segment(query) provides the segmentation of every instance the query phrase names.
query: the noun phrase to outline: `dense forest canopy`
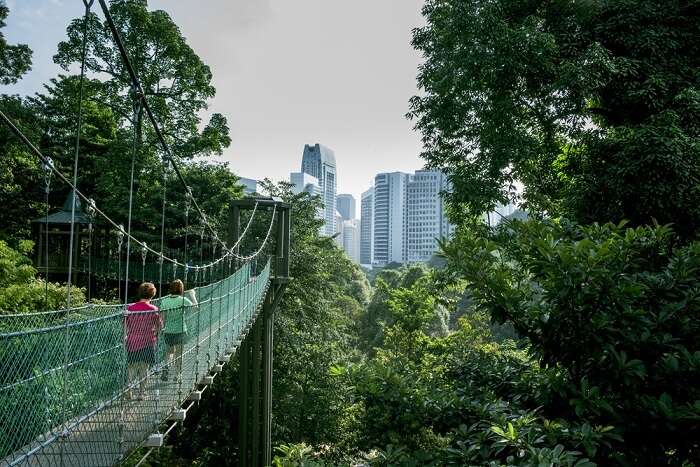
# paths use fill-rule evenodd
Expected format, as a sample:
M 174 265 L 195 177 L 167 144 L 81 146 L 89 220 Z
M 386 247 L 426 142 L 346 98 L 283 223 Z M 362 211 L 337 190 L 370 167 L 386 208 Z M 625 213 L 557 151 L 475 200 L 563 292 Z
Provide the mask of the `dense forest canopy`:
M 417 75 L 421 94 L 410 101 L 409 114 L 423 138 L 426 165 L 446 172 L 452 188 L 445 196 L 456 235 L 441 240 L 439 256 L 428 264 L 394 265 L 365 274 L 330 239 L 319 236 L 318 198 L 293 193 L 288 183 L 263 182 L 263 191 L 292 203 L 291 281 L 275 317 L 273 411 L 274 466 L 368 465 L 619 466 L 700 465 L 700 77 L 700 2 L 692 0 L 427 0 L 422 10 L 426 24 L 414 31 L 413 46 L 425 57 Z M 199 229 L 189 225 L 175 176 L 164 168 L 152 129 L 132 109 L 128 79 L 105 23 L 89 13 L 84 45 L 81 17 L 70 24 L 53 60 L 64 70 L 33 97 L 0 95 L 0 106 L 64 174 L 71 168 L 75 136 L 74 114 L 79 102 L 79 77 L 72 73 L 86 44 L 88 73 L 83 92 L 80 188 L 120 222 L 126 220 L 130 151 L 138 134 L 134 228 L 143 239 L 157 239 L 164 191 L 168 238 Z M 215 94 L 211 71 L 191 47 L 166 12 L 149 10 L 146 0 L 112 0 L 111 7 L 149 99 L 193 191 L 217 228 L 226 226 L 231 201 L 243 195 L 231 168 L 215 159 L 231 142 L 225 117 L 215 114 L 201 122 L 201 114 Z M 0 235 L 0 313 L 23 313 L 65 306 L 65 285 L 45 281 L 28 259 L 32 252 L 30 221 L 63 204 L 68 190 L 54 179 L 45 205 L 44 175 L 38 161 L 3 127 L 0 131 L 0 201 L 5 213 Z M 236 465 L 239 370 L 231 364 L 163 447 L 146 460 L 146 465 Z M 14 83 L 31 68 L 31 52 L 26 45 L 9 45 L 0 34 L 0 83 Z M 484 225 L 483 214 L 509 199 L 520 203 L 530 218 L 505 220 L 495 227 Z M 8 9 L 0 0 L 0 29 L 8 18 Z M 73 302 L 88 300 L 79 290 Z

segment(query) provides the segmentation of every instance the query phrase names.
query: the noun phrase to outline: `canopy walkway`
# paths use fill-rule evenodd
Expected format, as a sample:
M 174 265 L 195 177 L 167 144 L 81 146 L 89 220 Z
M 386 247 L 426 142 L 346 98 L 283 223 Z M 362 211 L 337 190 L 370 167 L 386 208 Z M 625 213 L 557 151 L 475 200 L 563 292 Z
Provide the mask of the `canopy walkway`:
M 46 278 L 65 267 L 67 278 L 66 309 L 0 316 L 0 466 L 109 466 L 119 463 L 137 447 L 149 447 L 139 463 L 164 443 L 164 437 L 182 420 L 236 353 L 239 361 L 240 391 L 238 399 L 238 456 L 241 466 L 270 465 L 271 456 L 273 316 L 289 279 L 290 206 L 278 198 L 260 197 L 230 201 L 231 210 L 224 226 L 213 224 L 205 214 L 184 177 L 151 108 L 105 0 L 97 0 L 132 85 L 133 123 L 143 115 L 153 128 L 163 160 L 162 212 L 159 247 L 153 248 L 132 231 L 135 167 L 139 154 L 137 141 L 140 128 L 134 125 L 131 160 L 126 227 L 110 217 L 78 187 L 88 23 L 94 0 L 84 0 L 83 41 L 72 177 L 63 174 L 0 108 L 0 120 L 40 162 L 44 172 L 45 216 L 32 222 L 42 225 L 35 262 Z M 164 312 L 127 310 L 135 282 L 150 281 L 161 287 L 174 279 L 183 279 L 193 304 L 164 307 Z M 180 250 L 169 248 L 165 237 L 166 203 L 166 183 L 169 167 L 182 188 L 184 247 Z M 97 276 L 114 282 L 96 295 L 119 303 L 75 306 L 72 290 L 78 272 L 88 276 L 88 301 Z M 142 362 L 127 359 L 128 341 L 134 336 L 129 324 L 135 316 L 151 324 L 148 333 L 156 342 L 139 348 L 152 353 Z M 52 176 L 69 188 L 70 195 L 59 216 L 48 213 Z M 101 228 L 105 249 L 116 258 L 91 256 L 94 220 Z M 185 324 L 177 339 L 161 332 L 157 312 L 166 325 L 172 319 Z M 199 248 L 188 248 L 188 236 L 192 227 L 190 210 L 198 222 Z M 259 212 L 262 216 L 253 245 L 247 236 Z M 241 230 L 241 211 L 251 211 L 246 224 Z M 88 242 L 87 259 L 81 238 L 86 234 Z M 56 254 L 56 244 L 66 245 L 65 253 Z M 52 242 L 55 229 L 61 241 Z M 205 231 L 209 242 L 203 246 Z M 223 226 L 227 233 L 218 235 Z M 161 299 L 151 301 L 157 306 Z
M 185 318 L 188 336 L 179 353 L 168 362 L 162 338 L 157 345 L 158 362 L 149 369 L 145 378 L 146 395 L 143 400 L 129 399 L 129 392 L 142 384 L 141 380 L 128 380 L 124 340 L 124 314 L 122 305 L 88 306 L 68 311 L 3 316 L 0 322 L 0 416 L 4 427 L 0 436 L 0 465 L 57 466 L 107 466 L 115 464 L 138 445 L 161 446 L 163 441 L 159 428 L 163 422 L 184 420 L 187 408 L 182 405 L 200 400 L 203 392 L 240 346 L 255 322 L 270 284 L 270 261 L 259 271 L 252 271 L 250 262 L 227 278 L 195 290 L 199 304 L 178 310 Z

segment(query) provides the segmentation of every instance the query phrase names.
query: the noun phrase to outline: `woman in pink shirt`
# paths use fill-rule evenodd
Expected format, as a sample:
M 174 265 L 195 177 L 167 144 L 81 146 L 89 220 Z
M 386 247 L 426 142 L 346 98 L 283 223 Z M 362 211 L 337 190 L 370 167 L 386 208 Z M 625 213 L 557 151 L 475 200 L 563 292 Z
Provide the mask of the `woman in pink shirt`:
M 158 308 L 150 303 L 157 291 L 153 283 L 142 283 L 139 288 L 139 294 L 140 300 L 128 307 L 125 317 L 126 344 L 129 382 L 139 381 L 139 393 L 138 400 L 144 400 L 148 367 L 156 363 L 156 347 L 158 334 L 163 325 Z M 127 398 L 132 398 L 131 389 L 127 393 Z

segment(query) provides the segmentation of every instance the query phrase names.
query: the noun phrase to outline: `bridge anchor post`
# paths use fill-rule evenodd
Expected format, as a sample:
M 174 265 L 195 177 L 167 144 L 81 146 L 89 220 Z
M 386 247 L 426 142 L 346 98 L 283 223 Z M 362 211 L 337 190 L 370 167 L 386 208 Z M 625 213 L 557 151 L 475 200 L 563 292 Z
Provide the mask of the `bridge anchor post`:
M 274 342 L 274 313 L 290 280 L 289 265 L 291 206 L 278 198 L 252 197 L 232 202 L 231 230 L 232 238 L 238 245 L 241 229 L 241 210 L 273 210 L 276 214 L 275 248 L 272 263 L 274 273 L 264 299 L 262 311 L 251 330 L 245 337 L 239 352 L 240 391 L 238 420 L 239 426 L 239 467 L 255 467 L 272 465 L 272 445 L 271 441 L 272 421 L 273 350 Z

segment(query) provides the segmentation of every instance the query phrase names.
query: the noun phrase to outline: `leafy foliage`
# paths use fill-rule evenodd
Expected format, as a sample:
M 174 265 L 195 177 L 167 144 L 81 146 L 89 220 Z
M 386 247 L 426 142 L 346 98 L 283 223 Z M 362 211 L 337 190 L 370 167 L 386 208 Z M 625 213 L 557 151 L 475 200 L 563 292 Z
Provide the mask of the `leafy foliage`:
M 424 95 L 412 98 L 410 116 L 416 119 L 416 128 L 423 132 L 424 156 L 430 166 L 446 171 L 454 188 L 449 197 L 455 219 L 462 220 L 490 211 L 496 202 L 515 197 L 519 181 L 524 185 L 524 197 L 531 211 L 568 215 L 581 223 L 629 220 L 635 225 L 657 222 L 674 223 L 682 237 L 692 236 L 700 225 L 700 169 L 698 75 L 700 36 L 697 5 L 695 1 L 637 0 L 612 0 L 592 2 L 509 0 L 430 0 L 422 9 L 428 25 L 415 30 L 413 44 L 426 58 L 417 78 Z
M 142 84 L 145 96 L 174 151 L 180 157 L 189 158 L 197 154 L 220 154 L 230 143 L 226 121 L 222 115 L 214 114 L 201 133 L 197 130 L 200 122 L 199 112 L 207 108 L 207 99 L 214 97 L 215 90 L 211 83 L 212 75 L 210 69 L 190 47 L 178 28 L 166 12 L 161 10 L 149 11 L 147 0 L 113 0 L 110 4 L 110 11 L 120 33 L 134 69 Z M 92 13 L 88 16 L 86 70 L 104 78 L 99 81 L 96 98 L 101 104 L 109 108 L 121 124 L 141 125 L 142 115 L 135 121 L 132 110 L 131 82 L 107 24 L 101 22 L 96 14 Z M 67 71 L 72 64 L 80 63 L 83 46 L 83 18 L 78 18 L 71 23 L 67 30 L 67 40 L 60 43 L 54 60 Z M 155 146 L 155 138 L 152 134 L 148 144 Z
M 43 280 L 36 278 L 36 270 L 26 256 L 34 248 L 31 241 L 20 242 L 17 249 L 10 248 L 6 242 L 0 240 L 0 314 L 12 314 L 29 313 L 45 309 L 58 310 L 66 307 L 66 286 L 55 283 L 47 283 Z M 85 290 L 73 286 L 72 291 L 72 306 L 79 305 L 85 302 Z
M 558 411 L 600 425 L 613 425 L 626 444 L 614 455 L 629 461 L 663 464 L 698 458 L 699 453 L 694 433 L 698 431 L 700 369 L 698 280 L 700 264 L 700 244 L 678 245 L 670 228 L 665 226 L 631 228 L 610 224 L 582 227 L 562 222 L 512 222 L 499 242 L 465 231 L 444 248 L 454 272 L 470 281 L 469 288 L 478 306 L 499 321 L 509 320 L 530 343 L 532 352 L 545 367 L 561 370 L 564 376 L 556 385 L 556 390 L 571 407 L 559 407 Z
M 32 51 L 26 44 L 13 45 L 9 45 L 5 39 L 3 34 L 0 32 L 0 84 L 7 85 L 14 84 L 27 72 L 31 69 L 31 59 Z M 5 20 L 9 14 L 9 10 L 6 5 L 6 1 L 2 0 L 0 3 L 0 29 L 6 26 Z

